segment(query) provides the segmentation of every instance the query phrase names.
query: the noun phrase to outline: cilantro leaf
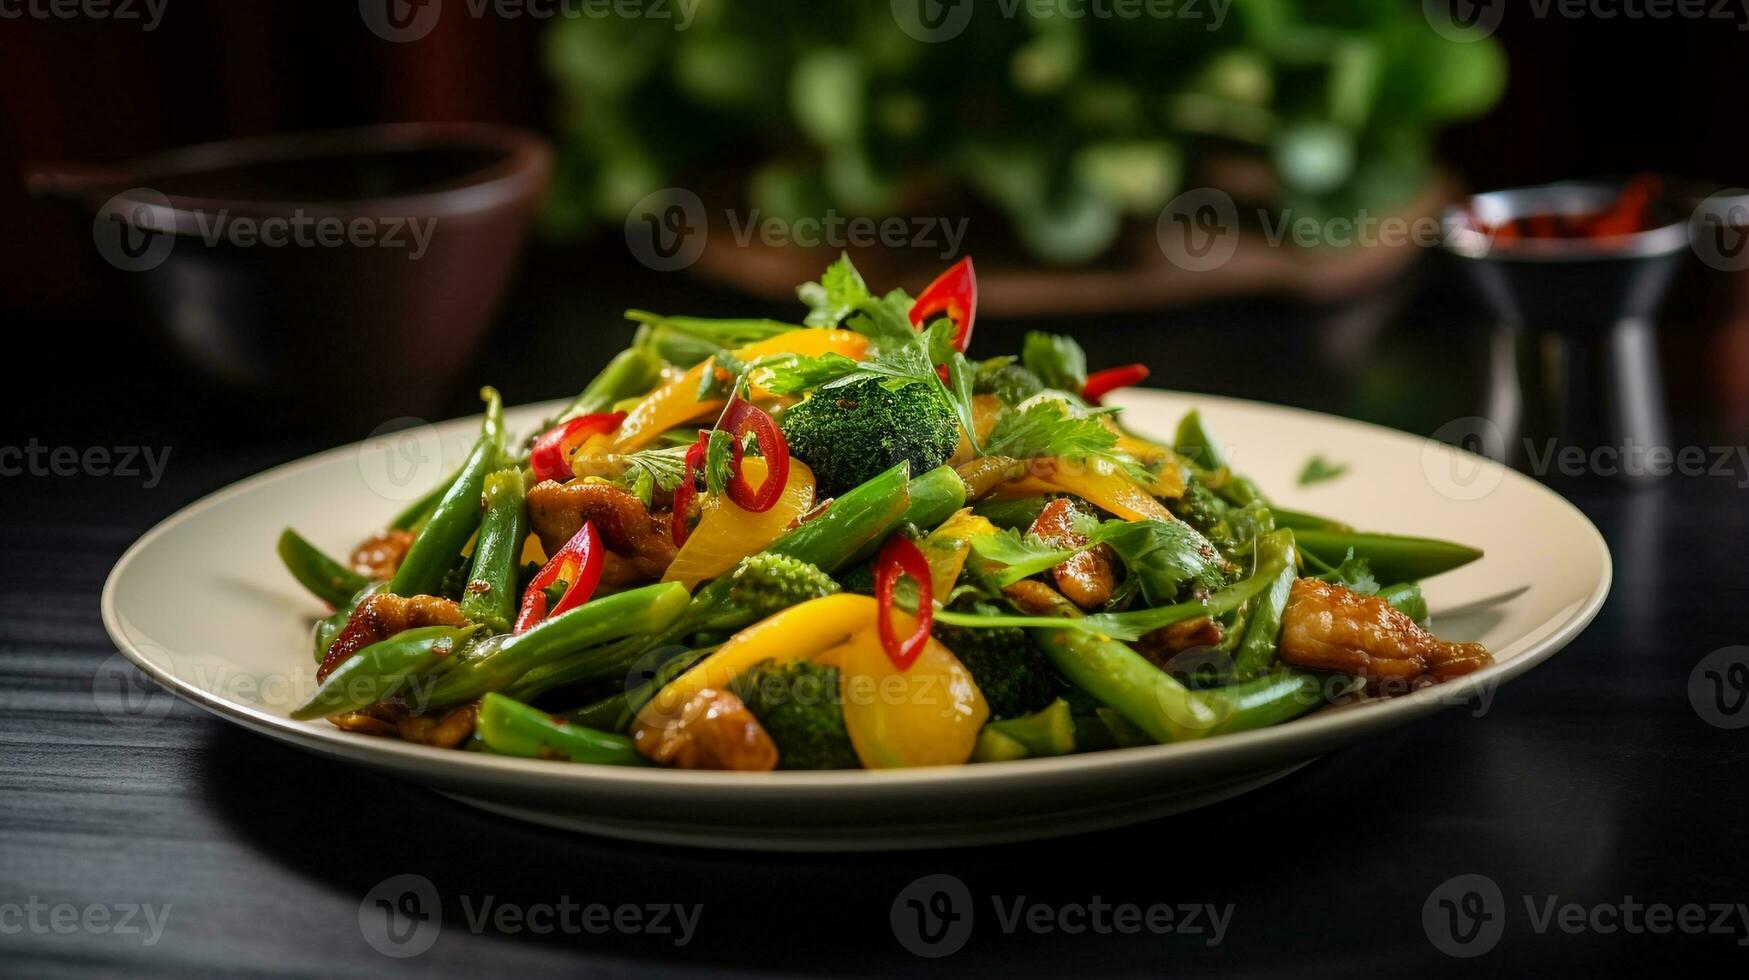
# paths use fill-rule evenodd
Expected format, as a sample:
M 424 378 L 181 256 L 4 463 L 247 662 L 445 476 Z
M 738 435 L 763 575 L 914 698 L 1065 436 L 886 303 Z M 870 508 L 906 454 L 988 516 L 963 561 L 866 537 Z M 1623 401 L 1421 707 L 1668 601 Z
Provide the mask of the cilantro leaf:
M 653 486 L 669 493 L 680 485 L 684 472 L 684 460 L 690 444 L 643 450 L 623 456 L 623 461 L 628 467 L 627 475 L 635 481 L 647 477 Z
M 1037 376 L 1047 387 L 1080 394 L 1086 383 L 1087 365 L 1085 352 L 1073 338 L 1032 330 L 1025 338 L 1022 350 L 1022 365 Z
M 797 289 L 798 296 L 810 311 L 804 321 L 807 326 L 835 327 L 871 300 L 872 296 L 864 280 L 846 255 L 842 256 L 827 269 L 820 282 L 804 284 Z
M 1298 485 L 1305 486 L 1336 479 L 1346 474 L 1349 468 L 1347 464 L 1334 464 L 1328 461 L 1320 454 L 1316 454 L 1308 459 L 1298 477 Z
M 1111 410 L 1077 411 L 1061 398 L 1041 397 L 1002 415 L 991 432 L 985 448 L 987 454 L 1020 458 L 1057 457 L 1081 458 L 1107 455 L 1116 447 L 1118 436 L 1100 421 L 1099 416 L 1109 414 Z

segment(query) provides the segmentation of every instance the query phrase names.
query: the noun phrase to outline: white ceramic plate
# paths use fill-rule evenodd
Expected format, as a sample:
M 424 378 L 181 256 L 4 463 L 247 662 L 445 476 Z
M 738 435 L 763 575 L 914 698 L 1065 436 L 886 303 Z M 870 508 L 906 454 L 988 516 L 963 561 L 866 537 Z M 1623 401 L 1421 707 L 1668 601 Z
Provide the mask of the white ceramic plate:
M 1142 821 L 1224 799 L 1280 777 L 1326 751 L 1478 697 L 1558 651 L 1592 620 L 1607 595 L 1612 573 L 1607 545 L 1583 515 L 1547 488 L 1486 461 L 1415 436 L 1325 415 L 1215 397 L 1132 391 L 1124 401 L 1130 425 L 1168 435 L 1184 410 L 1197 405 L 1239 469 L 1255 477 L 1282 506 L 1324 513 L 1370 529 L 1448 538 L 1486 548 L 1486 558 L 1425 585 L 1437 631 L 1446 638 L 1487 643 L 1499 662 L 1476 674 L 1398 699 L 1333 706 L 1279 727 L 1196 742 L 1011 763 L 911 771 L 741 774 L 621 768 L 493 757 L 341 732 L 324 722 L 293 722 L 285 715 L 315 687 L 308 631 L 323 609 L 282 570 L 273 547 L 281 528 L 292 525 L 337 555 L 454 467 L 475 436 L 471 419 L 422 427 L 318 455 L 259 475 L 186 507 L 135 542 L 113 569 L 102 598 L 104 624 L 120 649 L 159 684 L 222 717 L 288 743 L 414 781 L 497 812 L 560 827 L 641 840 L 756 849 L 849 850 L 966 845 L 1080 832 Z M 1350 467 L 1340 479 L 1301 489 L 1296 475 L 1313 452 Z M 512 425 L 526 431 L 554 407 L 528 406 L 511 414 Z

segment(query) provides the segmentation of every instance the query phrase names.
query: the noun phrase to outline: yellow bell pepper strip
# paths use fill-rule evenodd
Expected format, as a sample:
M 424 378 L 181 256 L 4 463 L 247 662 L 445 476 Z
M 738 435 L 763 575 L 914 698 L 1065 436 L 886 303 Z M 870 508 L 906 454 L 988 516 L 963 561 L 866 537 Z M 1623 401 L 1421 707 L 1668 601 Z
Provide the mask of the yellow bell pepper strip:
M 1036 496 L 1056 492 L 1071 493 L 1121 518 L 1128 520 L 1154 520 L 1169 522 L 1175 519 L 1164 506 L 1113 462 L 1098 456 L 1081 460 L 1042 458 L 1028 461 L 1026 477 L 997 487 L 993 495 L 1001 499 Z
M 1149 493 L 1158 498 L 1177 499 L 1182 497 L 1186 491 L 1184 468 L 1177 455 L 1165 447 L 1120 430 L 1116 449 L 1134 458 L 1155 474 L 1153 480 L 1144 487 Z
M 997 395 L 974 395 L 971 403 L 973 423 L 978 445 L 984 445 L 1006 407 Z M 970 437 L 961 429 L 958 445 L 949 463 L 957 466 L 970 462 L 978 455 Z
M 698 400 L 700 385 L 706 371 L 713 369 L 714 360 L 707 360 L 695 366 L 679 378 L 658 387 L 633 408 L 619 427 L 608 451 L 623 454 L 643 449 L 665 431 L 715 414 L 725 406 L 724 399 Z M 807 328 L 793 331 L 743 346 L 732 353 L 738 360 L 747 361 L 778 354 L 791 354 L 813 357 L 835 352 L 859 360 L 865 352 L 869 341 L 863 335 L 847 330 Z
M 946 647 L 932 639 L 927 640 L 916 660 L 902 671 L 893 663 L 875 630 L 864 628 L 833 654 L 840 670 L 840 696 L 847 729 L 859 759 L 866 768 L 877 769 L 963 764 L 970 760 L 981 728 L 989 718 L 989 709 L 970 673 Z M 916 621 L 904 612 L 894 612 L 900 632 L 906 632 Z
M 930 566 L 931 578 L 935 595 L 946 596 L 952 591 L 971 552 L 971 538 L 997 533 L 997 529 L 986 519 L 966 508 L 959 511 L 921 542 L 920 547 Z
M 726 496 L 719 500 L 716 508 L 704 517 L 688 536 L 663 577 L 664 582 L 682 582 L 690 591 L 700 583 L 730 571 L 745 557 L 762 551 L 778 539 L 793 522 L 814 505 L 815 481 L 812 471 L 799 460 L 791 459 L 787 481 L 772 507 L 760 513 L 751 512 Z M 741 464 L 749 482 L 757 482 L 766 478 L 767 466 L 765 459 L 747 458 Z M 677 507 L 675 521 L 681 521 L 681 512 Z
M 666 685 L 638 710 L 640 720 L 657 724 L 662 716 L 677 711 L 702 689 L 722 689 L 755 665 L 770 659 L 778 665 L 815 657 L 842 644 L 859 631 L 874 633 L 875 600 L 867 596 L 840 593 L 808 601 L 784 610 L 736 633 L 713 653 Z

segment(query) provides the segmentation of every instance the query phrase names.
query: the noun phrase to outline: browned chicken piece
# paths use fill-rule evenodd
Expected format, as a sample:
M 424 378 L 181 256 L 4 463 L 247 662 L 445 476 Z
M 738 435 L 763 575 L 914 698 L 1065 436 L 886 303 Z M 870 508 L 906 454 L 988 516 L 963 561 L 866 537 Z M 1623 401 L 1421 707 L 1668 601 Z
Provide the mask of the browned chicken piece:
M 531 525 L 549 556 L 564 546 L 587 520 L 593 522 L 607 549 L 623 560 L 619 568 L 609 567 L 606 580 L 609 586 L 660 578 L 677 553 L 666 521 L 651 515 L 639 499 L 624 489 L 610 484 L 579 481 L 562 484 L 545 480 L 528 491 L 527 498 Z
M 1078 614 L 1078 610 L 1059 593 L 1046 583 L 1029 579 L 1003 587 L 1002 592 L 1022 613 L 1032 616 L 1072 616 Z
M 456 602 L 445 598 L 430 596 L 401 597 L 387 593 L 379 593 L 369 596 L 356 607 L 329 649 L 317 673 L 317 680 L 322 680 L 359 650 L 409 629 L 430 626 L 462 627 L 468 623 Z
M 1053 568 L 1052 573 L 1057 586 L 1063 595 L 1085 610 L 1101 606 L 1110 599 L 1115 586 L 1115 554 L 1110 547 L 1103 544 L 1078 554 Z M 1042 510 L 1029 529 L 1029 533 L 1035 534 L 1054 547 L 1066 549 L 1086 546 L 1088 538 L 1074 529 L 1075 505 L 1067 498 L 1057 498 Z
M 407 741 L 442 748 L 456 748 L 473 733 L 480 706 L 477 700 L 433 715 L 415 715 L 396 704 L 378 704 L 359 711 L 333 716 L 330 720 L 335 726 L 347 731 L 382 736 L 398 736 Z
M 751 771 L 770 771 L 776 767 L 778 754 L 775 744 L 738 696 L 727 690 L 705 688 L 686 701 L 677 711 L 664 711 L 649 707 L 640 713 L 632 735 L 637 752 L 654 762 L 679 768 Z
M 1379 597 L 1361 595 L 1344 587 L 1304 577 L 1294 583 L 1283 616 L 1279 654 L 1284 662 L 1304 668 L 1336 671 L 1363 678 L 1371 685 L 1410 686 L 1440 682 L 1472 672 L 1493 663 L 1492 655 L 1480 644 L 1441 641 Z
M 403 715 L 397 719 L 397 732 L 404 740 L 441 748 L 457 748 L 473 733 L 480 708 L 479 702 L 475 701 L 432 715 Z
M 375 581 L 387 580 L 395 574 L 412 543 L 416 534 L 411 530 L 388 529 L 357 545 L 350 557 L 350 564 L 355 572 Z
M 1163 664 L 1180 653 L 1200 647 L 1214 647 L 1222 641 L 1223 634 L 1220 624 L 1212 617 L 1202 617 L 1161 628 L 1145 635 L 1136 643 L 1137 649 L 1157 665 Z

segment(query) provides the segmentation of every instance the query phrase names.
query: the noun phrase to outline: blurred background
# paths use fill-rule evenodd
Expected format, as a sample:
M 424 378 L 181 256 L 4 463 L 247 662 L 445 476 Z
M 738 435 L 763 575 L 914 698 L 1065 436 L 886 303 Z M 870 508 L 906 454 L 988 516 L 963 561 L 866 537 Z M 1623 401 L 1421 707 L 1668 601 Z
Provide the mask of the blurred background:
M 1272 220 L 1397 219 L 1419 228 L 1469 192 L 1578 177 L 1655 173 L 1696 195 L 1744 184 L 1749 134 L 1723 107 L 1749 83 L 1742 10 L 1691 18 L 1568 17 L 1493 4 L 1358 0 L 1253 0 L 1168 4 L 1172 16 L 1098 15 L 1123 3 L 853 2 L 438 0 L 135 0 L 65 17 L 21 0 L 0 17 L 0 204 L 12 219 L 0 241 L 0 315 L 44 367 L 15 367 L 18 438 L 77 439 L 120 424 L 141 440 L 231 446 L 273 436 L 277 454 L 361 436 L 393 417 L 461 415 L 489 380 L 514 403 L 570 395 L 632 333 L 618 313 L 629 307 L 705 315 L 797 315 L 790 291 L 846 246 L 876 286 L 917 290 L 960 254 L 975 254 L 985 291 L 974 354 L 1007 351 L 1033 326 L 1078 333 L 1096 364 L 1148 360 L 1154 385 L 1282 401 L 1431 432 L 1448 419 L 1485 410 L 1491 321 L 1456 258 L 1427 245 L 1270 241 Z M 259 248 L 229 267 L 123 272 L 94 245 L 93 217 L 108 194 L 134 185 L 196 196 L 309 200 L 465 186 L 466 160 L 408 175 L 405 161 L 209 176 L 182 184 L 126 164 L 185 145 L 243 137 L 403 122 L 486 122 L 530 130 L 551 142 L 554 166 L 521 248 L 500 236 L 416 271 L 411 288 L 365 270 L 333 284 L 307 269 L 260 286 L 249 263 L 282 261 Z M 1693 260 L 1683 261 L 1657 330 L 1671 411 L 1685 438 L 1739 438 L 1749 421 L 1749 316 L 1743 275 Z M 1214 189 L 1236 203 L 1246 229 L 1230 262 L 1189 270 L 1160 246 L 1161 215 L 1185 194 Z M 489 296 L 474 306 L 443 302 L 361 323 L 340 311 L 477 271 Z M 214 370 L 210 351 L 238 335 L 276 333 L 277 372 Z M 678 258 L 649 251 L 678 194 L 709 229 Z M 846 240 L 851 219 L 901 219 L 900 247 Z M 210 299 L 240 280 L 258 284 L 254 305 Z M 808 218 L 840 219 L 841 231 L 810 234 Z M 376 321 L 393 343 L 365 343 Z

